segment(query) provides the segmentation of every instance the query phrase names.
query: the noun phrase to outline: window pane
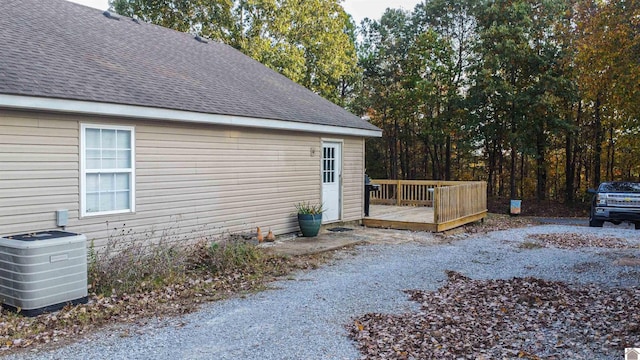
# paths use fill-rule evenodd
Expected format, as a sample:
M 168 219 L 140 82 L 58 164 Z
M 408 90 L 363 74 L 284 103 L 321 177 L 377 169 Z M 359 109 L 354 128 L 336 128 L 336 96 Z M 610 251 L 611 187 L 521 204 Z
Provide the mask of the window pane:
M 102 158 L 105 159 L 114 159 L 116 158 L 118 153 L 116 150 L 112 150 L 104 149 L 102 152 Z
M 116 130 L 112 130 L 102 129 L 101 132 L 101 141 L 102 141 L 101 145 L 103 149 L 115 149 L 116 147 Z
M 130 197 L 129 195 L 129 191 L 120 191 L 116 192 L 116 202 L 114 211 L 115 210 L 123 210 L 128 209 L 130 208 L 129 201 Z
M 123 190 L 127 190 L 127 192 L 130 188 L 129 181 L 129 174 L 116 174 L 116 181 L 115 190 L 121 191 Z
M 100 182 L 99 180 L 100 186 L 100 190 L 101 192 L 110 191 L 114 191 L 115 187 L 114 174 L 100 174 Z
M 115 209 L 115 202 L 114 193 L 110 192 L 107 193 L 103 192 L 100 195 L 100 211 L 110 211 Z
M 85 129 L 86 133 L 85 142 L 87 148 L 100 148 L 100 130 L 98 129 Z
M 123 130 L 119 130 L 117 133 L 117 148 L 120 149 L 130 149 L 131 147 L 131 132 L 129 131 Z
M 102 162 L 102 169 L 113 169 L 117 168 L 116 165 L 116 160 L 114 159 L 103 159 Z
M 100 159 L 87 159 L 86 169 L 100 169 L 101 167 L 101 163 Z
M 117 152 L 114 150 L 103 150 L 102 153 L 102 169 L 113 169 L 117 168 L 117 164 L 116 160 Z
M 100 150 L 87 150 L 86 153 L 86 165 L 85 165 L 87 169 L 100 169 L 101 167 L 101 159 Z
M 117 168 L 131 168 L 131 152 L 128 150 L 121 150 L 117 151 Z
M 100 211 L 99 206 L 99 194 L 95 193 L 97 194 L 87 194 L 86 197 L 86 211 L 87 213 Z
M 86 153 L 87 158 L 98 159 L 102 158 L 101 157 L 101 151 L 98 149 L 88 149 L 87 148 Z
M 97 174 L 87 174 L 86 177 L 86 191 L 89 193 L 98 192 L 99 190 L 99 175 Z

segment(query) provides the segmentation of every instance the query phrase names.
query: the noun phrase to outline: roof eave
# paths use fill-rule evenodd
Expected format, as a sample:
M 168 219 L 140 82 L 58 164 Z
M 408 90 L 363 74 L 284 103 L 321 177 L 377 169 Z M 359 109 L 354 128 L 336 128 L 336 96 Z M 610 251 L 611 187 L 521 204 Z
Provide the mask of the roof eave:
M 222 125 L 279 130 L 308 132 L 329 134 L 368 137 L 382 137 L 382 131 L 299 122 L 228 115 L 214 114 L 140 106 L 53 98 L 6 94 L 0 94 L 0 108 L 22 110 L 61 112 L 75 114 L 109 116 L 143 119 Z

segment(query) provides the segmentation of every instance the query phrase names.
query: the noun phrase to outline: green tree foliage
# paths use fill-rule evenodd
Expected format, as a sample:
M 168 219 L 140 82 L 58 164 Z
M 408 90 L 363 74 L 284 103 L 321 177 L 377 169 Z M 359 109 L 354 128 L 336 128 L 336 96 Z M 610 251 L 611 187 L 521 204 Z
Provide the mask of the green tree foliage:
M 109 0 L 110 8 L 122 15 L 141 18 L 145 21 L 184 32 L 196 32 L 213 39 L 228 40 L 230 33 L 229 29 L 234 25 L 232 14 L 233 0 L 220 0 L 216 1 L 200 0 L 187 1 L 165 0 Z
M 413 14 L 398 10 L 387 10 L 379 21 L 367 19 L 362 26 L 363 43 L 360 49 L 360 65 L 364 71 L 364 80 L 360 98 L 361 108 L 368 113 L 374 123 L 383 129 L 385 136 L 382 140 L 371 140 L 369 144 L 369 158 L 377 159 L 380 154 L 384 154 L 384 161 L 371 161 L 368 166 L 374 176 L 414 178 L 419 177 L 450 179 L 455 166 L 457 178 L 463 176 L 461 159 L 469 154 L 470 133 L 463 122 L 465 111 L 461 89 L 466 85 L 463 69 L 468 62 L 471 19 L 464 4 L 451 2 L 460 11 L 452 15 L 440 8 L 442 16 L 435 16 L 427 5 L 419 4 Z M 451 162 L 454 156 L 456 161 L 455 165 Z
M 376 158 L 375 162 L 370 162 L 368 168 L 374 176 L 395 178 L 399 177 L 400 155 L 403 148 L 410 147 L 416 134 L 411 128 L 412 118 L 410 107 L 404 104 L 407 95 L 403 83 L 405 75 L 405 65 L 408 55 L 409 41 L 412 37 L 412 32 L 409 14 L 401 10 L 388 10 L 379 21 L 369 19 L 365 19 L 362 24 L 362 32 L 363 40 L 359 50 L 360 64 L 363 70 L 363 78 L 362 91 L 353 108 L 360 112 L 366 112 L 371 118 L 373 123 L 381 127 L 386 135 L 383 139 L 373 139 L 368 142 L 370 158 Z M 411 159 L 407 161 L 414 162 L 418 159 Z
M 492 113 L 481 117 L 489 121 L 481 123 L 481 128 L 486 127 L 486 137 L 492 141 L 498 141 L 498 147 L 484 149 L 492 156 L 500 156 L 505 149 L 509 151 L 509 193 L 511 198 L 517 198 L 517 161 L 519 156 L 534 156 L 536 163 L 536 196 L 542 200 L 546 197 L 547 165 L 546 157 L 551 134 L 564 125 L 558 111 L 558 97 L 563 97 L 562 90 L 561 45 L 557 40 L 556 27 L 566 10 L 562 3 L 552 0 L 542 2 L 525 0 L 514 1 L 504 0 L 494 0 L 479 9 L 477 18 L 479 38 L 476 47 L 480 59 L 474 74 L 479 81 L 475 85 L 474 93 L 483 93 L 481 101 L 492 105 L 489 109 Z
M 596 185 L 600 180 L 603 173 L 609 179 L 638 172 L 624 167 L 634 163 L 622 163 L 615 154 L 620 150 L 625 159 L 639 155 L 637 143 L 638 121 L 640 114 L 640 107 L 637 100 L 640 96 L 640 1 L 619 0 L 610 2 L 599 2 L 585 1 L 578 4 L 575 35 L 576 41 L 576 73 L 581 93 L 586 105 L 585 109 L 594 119 L 591 125 L 594 129 L 593 139 L 594 147 L 593 151 L 594 165 L 591 184 Z M 603 159 L 606 165 L 604 171 L 601 166 Z
M 362 44 L 359 48 L 359 62 L 364 71 L 356 109 L 368 112 L 372 122 L 384 129 L 384 137 L 368 143 L 367 166 L 372 177 L 450 179 L 483 179 L 488 181 L 490 194 L 517 197 L 555 198 L 568 200 L 586 199 L 585 190 L 603 180 L 640 179 L 640 143 L 636 142 L 640 131 L 640 1 L 636 0 L 464 0 L 426 0 L 409 13 L 389 9 L 379 20 L 366 20 L 361 27 Z
M 128 16 L 136 16 L 146 21 L 185 32 L 194 32 L 212 39 L 223 41 L 302 85 L 335 102 L 344 105 L 347 96 L 345 82 L 352 81 L 358 70 L 351 19 L 344 11 L 338 0 L 192 0 L 186 1 L 164 0 L 112 0 L 111 7 L 119 13 Z

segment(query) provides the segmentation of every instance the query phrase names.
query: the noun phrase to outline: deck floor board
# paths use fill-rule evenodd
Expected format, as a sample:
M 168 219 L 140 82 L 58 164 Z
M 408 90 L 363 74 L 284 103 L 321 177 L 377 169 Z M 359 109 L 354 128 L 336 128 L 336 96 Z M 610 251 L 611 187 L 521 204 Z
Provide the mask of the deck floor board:
M 434 211 L 433 207 L 415 206 L 371 205 L 370 205 L 369 217 L 363 218 L 363 224 L 368 227 L 389 228 L 419 231 L 428 231 L 439 232 L 454 228 L 465 224 L 483 219 L 486 215 L 486 210 L 482 212 L 439 224 L 435 223 L 434 216 Z
M 434 223 L 434 211 L 433 207 L 411 206 L 374 205 L 370 205 L 369 218 L 378 220 L 397 221 L 423 223 Z

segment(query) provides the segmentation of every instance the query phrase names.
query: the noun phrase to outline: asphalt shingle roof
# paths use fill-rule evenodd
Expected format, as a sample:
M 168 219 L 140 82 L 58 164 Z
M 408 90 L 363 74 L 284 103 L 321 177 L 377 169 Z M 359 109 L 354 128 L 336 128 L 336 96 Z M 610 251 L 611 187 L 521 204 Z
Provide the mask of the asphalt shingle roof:
M 204 113 L 232 115 L 370 130 L 378 130 L 376 127 L 310 91 L 227 45 L 212 41 L 205 43 L 197 41 L 192 35 L 122 17 L 118 21 L 104 16 L 102 11 L 61 0 L 1 0 L 0 5 L 0 94 L 9 94 L 79 100 L 181 110 Z

